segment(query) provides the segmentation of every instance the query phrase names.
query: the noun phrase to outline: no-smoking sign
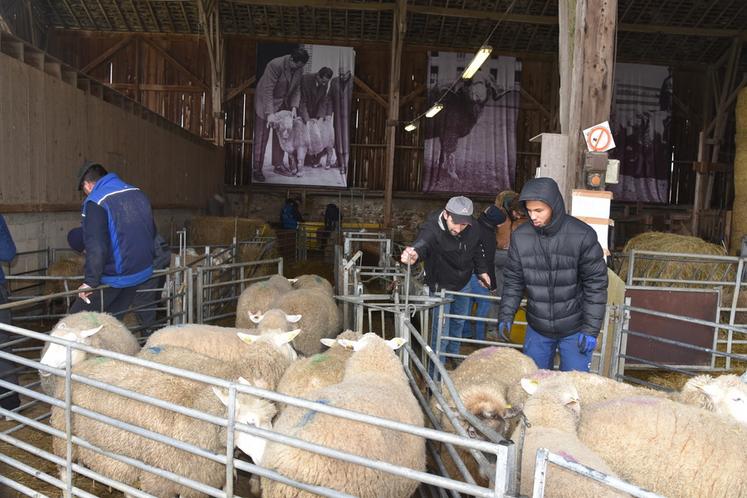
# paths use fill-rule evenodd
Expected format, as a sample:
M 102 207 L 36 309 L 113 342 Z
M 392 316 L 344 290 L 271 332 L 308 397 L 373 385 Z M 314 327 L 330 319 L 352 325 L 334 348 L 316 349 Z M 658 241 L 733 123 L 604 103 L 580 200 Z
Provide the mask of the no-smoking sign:
M 608 120 L 604 122 L 583 130 L 583 134 L 589 151 L 594 152 L 603 152 L 614 148 L 615 144 L 609 125 Z

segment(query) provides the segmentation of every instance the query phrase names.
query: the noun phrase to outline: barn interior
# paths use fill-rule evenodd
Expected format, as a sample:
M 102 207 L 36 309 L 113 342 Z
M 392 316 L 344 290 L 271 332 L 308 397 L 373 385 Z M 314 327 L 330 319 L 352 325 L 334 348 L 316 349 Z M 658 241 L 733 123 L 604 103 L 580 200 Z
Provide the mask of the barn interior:
M 747 258 L 747 89 L 747 2 L 738 0 L 227 0 L 0 0 L 0 208 L 18 252 L 14 260 L 0 262 L 11 291 L 12 326 L 47 334 L 65 314 L 82 279 L 80 266 L 52 278 L 54 264 L 70 264 L 69 231 L 81 224 L 81 195 L 75 176 L 83 161 L 97 161 L 149 196 L 157 229 L 172 249 L 172 268 L 157 306 L 158 326 L 197 324 L 237 327 L 237 300 L 246 287 L 277 272 L 289 278 L 314 273 L 333 283 L 343 326 L 389 338 L 423 332 L 406 351 L 416 391 L 433 392 L 425 367 L 440 358 L 427 348 L 429 314 L 455 295 L 422 296 L 422 271 L 399 264 L 399 252 L 414 241 L 426 216 L 459 194 L 473 199 L 475 216 L 491 205 L 502 206 L 502 191 L 519 192 L 532 177 L 552 177 L 559 184 L 569 212 L 595 228 L 609 268 L 608 304 L 592 371 L 632 385 L 674 392 L 696 375 L 743 375 L 747 361 Z M 300 165 L 304 176 L 293 174 L 292 153 L 282 148 L 279 168 L 273 164 L 279 133 L 258 110 L 260 85 L 272 58 L 303 46 L 312 54 L 303 74 L 315 74 L 326 50 L 351 57 L 333 68 L 332 82 L 351 71 L 346 116 L 330 125 L 336 143 Z M 0 496 L 57 496 L 62 485 L 34 475 L 33 466 L 52 476 L 55 466 L 46 458 L 28 457 L 34 447 L 52 452 L 51 436 L 36 432 L 28 417 L 45 421 L 51 404 L 36 404 L 24 393 L 19 418 L 0 419 Z M 478 490 L 480 479 L 462 478 L 462 488 L 441 487 L 420 474 L 418 496 L 500 496 L 500 475 Z M 481 48 L 490 48 L 484 71 L 494 83 L 482 101 L 469 96 L 470 79 L 459 76 Z M 122 496 L 123 487 L 76 470 L 76 496 Z M 493 342 L 498 321 L 491 313 L 485 321 L 487 340 L 464 339 L 461 352 L 442 361 L 446 373 L 458 367 L 469 354 Z M 38 359 L 45 339 L 27 334 L 32 343 L 11 344 L 18 356 Z M 143 343 L 156 326 L 146 326 L 131 313 L 120 318 Z M 526 315 L 517 315 L 507 341 L 520 348 L 526 328 Z M 259 496 L 247 478 L 222 495 L 210 491 L 207 496 Z M 516 469 L 505 471 L 505 496 L 520 496 Z M 271 138 L 261 153 L 258 180 L 255 139 L 265 128 Z M 37 368 L 24 363 L 22 381 L 36 382 Z M 595 129 L 613 139 L 617 147 L 596 144 Z M 428 454 L 429 472 L 449 477 L 447 472 Z M 290 227 L 283 213 L 290 200 L 298 209 Z M 453 104 L 456 97 L 472 99 L 464 110 Z M 336 154 L 336 165 L 324 167 L 323 156 Z M 448 136 L 449 124 L 464 128 L 459 136 Z M 425 114 L 439 104 L 445 104 L 432 119 Z M 497 310 L 500 294 L 486 299 Z M 465 326 L 479 328 L 479 317 Z

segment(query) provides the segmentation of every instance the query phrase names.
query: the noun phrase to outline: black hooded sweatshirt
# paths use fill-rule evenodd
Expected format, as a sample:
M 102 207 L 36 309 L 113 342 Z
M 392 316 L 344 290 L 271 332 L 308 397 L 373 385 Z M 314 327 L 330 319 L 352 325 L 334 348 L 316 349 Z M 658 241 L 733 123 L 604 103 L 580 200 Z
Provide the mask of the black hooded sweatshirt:
M 508 260 L 504 268 L 504 283 L 499 320 L 511 322 L 526 289 L 527 293 L 527 320 L 533 329 L 545 336 L 552 338 L 561 338 L 577 332 L 597 336 L 601 328 L 605 313 L 608 280 L 606 263 L 595 231 L 587 224 L 567 214 L 562 197 L 555 181 L 550 178 L 538 178 L 527 181 L 520 195 L 520 203 L 525 210 L 527 200 L 539 200 L 552 207 L 552 218 L 546 226 L 538 228 L 528 221 L 513 232 L 510 243 Z
M 443 216 L 443 209 L 430 214 L 422 224 L 417 238 L 412 246 L 416 251 L 420 259 L 425 261 L 425 279 L 431 291 L 438 291 L 442 289 L 453 291 L 459 291 L 468 283 L 473 272 L 479 274 L 488 272 L 488 268 L 480 241 L 480 232 L 477 226 L 466 227 L 458 236 L 453 236 L 448 230 L 446 222 Z

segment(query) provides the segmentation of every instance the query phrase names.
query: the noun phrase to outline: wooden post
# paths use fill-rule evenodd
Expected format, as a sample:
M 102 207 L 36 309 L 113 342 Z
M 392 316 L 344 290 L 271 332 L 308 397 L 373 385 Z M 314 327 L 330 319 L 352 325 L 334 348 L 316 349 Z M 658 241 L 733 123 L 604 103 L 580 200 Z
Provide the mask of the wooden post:
M 560 27 L 559 54 L 561 82 L 560 101 L 561 132 L 568 135 L 568 161 L 566 191 L 562 193 L 566 202 L 570 202 L 572 189 L 584 186 L 583 171 L 583 153 L 586 148 L 581 130 L 609 119 L 613 87 L 613 75 L 615 60 L 615 29 L 617 13 L 617 0 L 560 0 L 559 19 L 563 21 Z
M 201 21 L 203 25 L 211 68 L 211 97 L 214 120 L 214 143 L 219 146 L 223 146 L 225 141 L 224 132 L 224 114 L 223 110 L 224 92 L 224 51 L 222 34 L 220 24 L 219 0 L 214 1 L 203 4 L 204 0 L 197 1 Z
M 399 110 L 401 57 L 406 28 L 406 0 L 397 0 L 396 6 L 394 10 L 391 49 L 389 91 L 387 124 L 386 135 L 386 168 L 383 223 L 385 227 L 390 227 L 392 219 L 392 201 L 394 161 L 396 140 L 396 133 L 398 128 Z

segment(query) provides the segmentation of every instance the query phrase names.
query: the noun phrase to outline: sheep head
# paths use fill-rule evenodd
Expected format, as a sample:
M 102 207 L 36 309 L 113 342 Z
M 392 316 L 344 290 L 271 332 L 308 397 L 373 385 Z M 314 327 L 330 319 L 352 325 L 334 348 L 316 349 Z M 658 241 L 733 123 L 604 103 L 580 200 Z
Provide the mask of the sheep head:
M 269 115 L 267 121 L 267 126 L 275 131 L 281 139 L 285 140 L 289 139 L 293 128 L 293 123 L 295 117 L 291 111 L 283 110 L 284 111 L 279 111 Z
M 81 344 L 90 345 L 90 337 L 99 332 L 103 328 L 103 324 L 94 328 L 81 330 L 68 327 L 64 322 L 60 322 L 50 334 L 50 336 Z M 49 346 L 42 356 L 40 362 L 45 365 L 56 368 L 64 368 L 67 362 L 66 351 L 66 347 L 60 344 L 50 343 Z M 72 365 L 79 363 L 85 358 L 86 354 L 84 351 L 73 349 L 71 359 Z M 42 375 L 51 375 L 46 372 L 41 372 Z
M 272 420 L 277 412 L 274 404 L 265 399 L 243 393 L 237 393 L 234 414 L 236 422 L 267 430 L 272 430 Z M 234 445 L 251 457 L 255 464 L 261 464 L 268 440 L 241 431 L 237 431 Z M 224 389 L 212 387 L 214 393 L 225 406 L 229 408 L 229 393 Z M 269 390 L 270 386 L 266 382 L 256 380 L 249 382 L 243 378 L 239 378 L 239 383 L 262 389 Z
M 290 342 L 301 332 L 301 329 L 296 329 L 288 332 L 268 331 L 261 335 L 255 335 L 237 332 L 238 337 L 245 343 L 249 345 L 261 342 L 270 343 L 283 354 L 284 354 L 289 361 L 296 361 L 297 355 Z
M 714 378 L 708 375 L 700 375 L 689 380 L 682 389 L 683 393 L 690 391 L 700 394 L 699 400 L 701 407 L 718 414 L 732 418 L 742 425 L 747 425 L 747 386 L 737 375 L 722 375 Z

